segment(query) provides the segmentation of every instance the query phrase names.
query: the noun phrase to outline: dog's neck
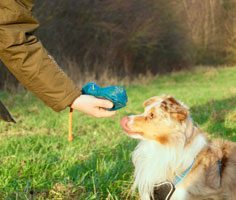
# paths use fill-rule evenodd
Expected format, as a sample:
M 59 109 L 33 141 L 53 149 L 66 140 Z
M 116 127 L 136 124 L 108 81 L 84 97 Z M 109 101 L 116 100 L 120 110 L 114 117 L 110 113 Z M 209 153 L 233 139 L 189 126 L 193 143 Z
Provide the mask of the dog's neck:
M 191 165 L 196 157 L 199 153 L 204 147 L 207 143 L 205 136 L 194 126 L 191 119 L 191 122 L 187 122 L 183 131 L 185 131 L 185 138 L 181 137 L 175 141 L 175 144 L 167 145 L 162 145 L 154 141 L 141 141 L 134 151 L 132 156 L 133 162 L 135 166 L 135 175 L 134 187 L 138 187 L 140 194 L 147 193 L 152 194 L 154 184 L 162 182 L 167 180 L 172 181 L 176 175 L 179 175 Z M 178 134 L 183 136 L 183 132 Z

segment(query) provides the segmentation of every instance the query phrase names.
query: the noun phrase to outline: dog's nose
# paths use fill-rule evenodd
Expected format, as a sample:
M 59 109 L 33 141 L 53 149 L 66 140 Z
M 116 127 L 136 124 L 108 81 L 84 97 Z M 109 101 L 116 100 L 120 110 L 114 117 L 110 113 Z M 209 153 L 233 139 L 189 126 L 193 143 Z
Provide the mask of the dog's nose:
M 124 116 L 120 122 L 120 124 L 124 131 L 129 132 L 130 132 L 130 127 L 128 125 L 130 118 L 127 116 L 125 116 L 125 118 Z
M 129 118 L 130 117 L 126 116 L 122 118 L 120 122 L 120 124 L 122 127 L 126 127 L 127 124 L 129 120 Z

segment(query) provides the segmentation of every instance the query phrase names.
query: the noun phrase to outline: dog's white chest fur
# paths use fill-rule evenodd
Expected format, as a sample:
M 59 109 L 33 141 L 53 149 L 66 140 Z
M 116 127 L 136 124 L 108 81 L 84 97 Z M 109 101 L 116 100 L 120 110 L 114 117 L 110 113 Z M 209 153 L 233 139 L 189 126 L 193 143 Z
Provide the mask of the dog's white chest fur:
M 154 141 L 141 141 L 134 151 L 132 155 L 132 160 L 135 167 L 135 171 L 134 173 L 135 179 L 133 187 L 138 189 L 142 200 L 149 200 L 152 193 L 154 185 L 161 182 L 166 180 L 173 181 L 175 175 L 180 173 L 189 166 L 190 166 L 196 156 L 206 144 L 205 138 L 199 134 L 192 143 L 191 147 L 185 148 L 183 143 L 179 140 L 175 147 L 170 147 L 162 145 Z M 173 196 L 173 199 L 179 199 L 184 200 L 185 192 L 179 188 L 177 188 Z

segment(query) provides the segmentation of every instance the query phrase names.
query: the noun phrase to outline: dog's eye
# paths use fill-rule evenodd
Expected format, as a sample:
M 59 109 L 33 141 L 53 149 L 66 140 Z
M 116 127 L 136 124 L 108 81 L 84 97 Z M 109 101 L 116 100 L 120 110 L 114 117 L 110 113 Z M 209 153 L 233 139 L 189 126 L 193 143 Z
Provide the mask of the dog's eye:
M 149 119 L 153 119 L 154 117 L 154 113 L 150 113 L 148 116 Z

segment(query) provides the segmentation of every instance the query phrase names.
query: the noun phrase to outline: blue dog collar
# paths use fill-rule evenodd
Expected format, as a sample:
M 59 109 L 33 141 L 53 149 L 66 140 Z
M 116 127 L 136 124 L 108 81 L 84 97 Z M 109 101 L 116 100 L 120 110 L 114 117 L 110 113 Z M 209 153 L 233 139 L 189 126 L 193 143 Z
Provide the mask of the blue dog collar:
M 190 166 L 180 175 L 178 176 L 177 174 L 173 181 L 173 183 L 175 186 L 181 182 L 182 182 L 185 177 L 189 174 L 195 162 L 195 159 Z

